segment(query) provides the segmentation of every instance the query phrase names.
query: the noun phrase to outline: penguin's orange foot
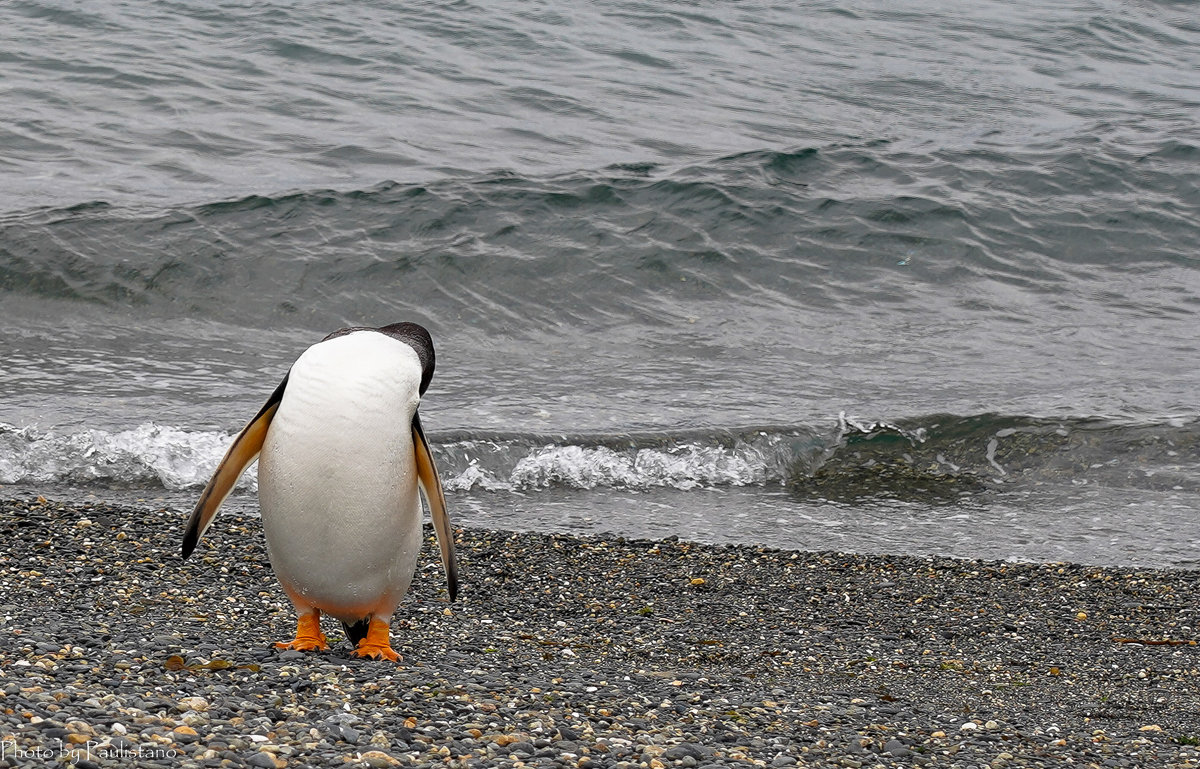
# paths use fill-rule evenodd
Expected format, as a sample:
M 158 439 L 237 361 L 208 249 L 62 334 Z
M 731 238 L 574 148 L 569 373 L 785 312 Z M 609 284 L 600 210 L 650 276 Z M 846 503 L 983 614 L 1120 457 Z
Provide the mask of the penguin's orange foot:
M 359 641 L 358 645 L 353 654 L 358 657 L 369 657 L 375 659 L 385 659 L 395 662 L 401 661 L 401 656 L 391 648 L 389 637 L 389 624 L 378 618 L 372 618 L 369 625 L 367 635 Z
M 315 612 L 302 615 L 298 618 L 296 636 L 292 641 L 275 643 L 274 647 L 278 649 L 292 649 L 304 651 L 322 651 L 328 649 L 326 636 L 321 632 L 319 623 L 320 613 Z

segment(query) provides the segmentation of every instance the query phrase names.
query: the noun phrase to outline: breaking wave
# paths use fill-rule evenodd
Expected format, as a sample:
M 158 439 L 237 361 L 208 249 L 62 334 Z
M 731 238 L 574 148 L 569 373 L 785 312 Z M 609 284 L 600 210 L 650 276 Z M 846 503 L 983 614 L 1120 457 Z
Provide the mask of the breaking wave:
M 1100 418 L 1054 419 L 986 414 L 968 416 L 938 415 L 887 422 L 857 420 L 843 415 L 819 425 L 576 435 L 463 431 L 431 434 L 444 484 L 450 492 L 535 492 L 548 488 L 699 489 L 727 486 L 778 485 L 800 495 L 838 499 L 876 497 L 937 499 L 965 495 L 1021 483 L 1091 484 L 1161 490 L 1200 491 L 1200 421 L 1182 418 L 1151 424 L 1126 424 Z M 61 435 L 33 428 L 0 424 L 0 483 L 179 490 L 203 487 L 232 439 L 230 434 L 149 424 L 122 431 L 85 430 Z M 239 488 L 254 490 L 254 473 L 247 473 Z

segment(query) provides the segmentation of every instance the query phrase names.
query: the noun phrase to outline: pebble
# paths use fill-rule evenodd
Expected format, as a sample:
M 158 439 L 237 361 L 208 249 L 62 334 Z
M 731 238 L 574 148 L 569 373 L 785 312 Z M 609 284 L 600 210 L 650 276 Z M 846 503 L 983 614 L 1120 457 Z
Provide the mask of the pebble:
M 144 755 L 138 760 L 102 759 L 100 765 L 191 766 L 503 766 L 656 769 L 711 767 L 873 766 L 921 762 L 936 766 L 1063 765 L 1200 767 L 1193 703 L 1200 699 L 1200 650 L 1195 641 L 1200 572 L 776 551 L 760 548 L 463 529 L 459 532 L 463 595 L 450 612 L 430 536 L 412 590 L 395 617 L 395 640 L 403 664 L 354 659 L 337 623 L 326 623 L 332 649 L 321 653 L 275 650 L 271 645 L 294 630 L 294 612 L 270 571 L 257 519 L 226 513 L 186 563 L 178 558 L 179 536 L 188 511 L 30 500 L 0 502 L 0 596 L 7 640 L 0 654 L 0 736 L 26 751 L 81 739 Z M 1137 644 L 1113 639 L 1173 640 L 1172 644 Z M 1063 616 L 1046 609 L 1061 604 L 1072 608 Z
M 277 760 L 272 754 L 264 752 L 257 752 L 245 761 L 249 766 L 258 767 L 265 769 L 276 769 L 277 765 Z

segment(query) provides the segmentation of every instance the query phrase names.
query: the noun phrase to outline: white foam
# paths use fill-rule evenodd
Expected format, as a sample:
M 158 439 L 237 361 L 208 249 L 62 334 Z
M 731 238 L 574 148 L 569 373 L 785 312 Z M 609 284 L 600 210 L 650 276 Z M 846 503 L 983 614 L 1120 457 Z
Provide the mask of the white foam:
M 664 447 L 614 449 L 607 446 L 567 444 L 554 444 L 531 447 L 508 446 L 509 462 L 496 461 L 494 450 L 487 464 L 475 460 L 446 483 L 447 487 L 456 490 L 479 488 L 489 490 L 502 489 L 524 491 L 555 487 L 590 489 L 609 487 L 640 489 L 667 487 L 682 490 L 718 486 L 741 486 L 786 480 L 794 455 L 779 436 L 763 436 L 762 441 L 713 444 L 702 442 L 684 442 Z M 464 448 L 459 444 L 448 452 L 455 455 Z
M 204 486 L 232 441 L 232 435 L 220 432 L 191 431 L 149 423 L 117 432 L 90 429 L 65 435 L 44 433 L 34 426 L 20 427 L 0 423 L 0 483 L 63 483 L 79 485 L 158 486 L 171 490 Z M 243 488 L 254 488 L 255 473 L 246 473 L 239 485 Z
M 651 446 L 615 448 L 583 442 L 549 443 L 532 440 L 481 439 L 434 445 L 435 459 L 448 491 L 533 491 L 554 487 L 591 489 L 611 487 L 637 489 L 664 487 L 685 490 L 718 486 L 739 486 L 784 481 L 796 456 L 788 436 L 764 433 L 741 441 L 710 441 L 698 437 Z M 110 487 L 155 487 L 173 490 L 201 488 L 209 479 L 234 436 L 220 431 L 196 431 L 149 423 L 115 433 L 91 429 L 63 435 L 0 423 L 0 484 L 61 484 Z M 257 473 L 249 471 L 238 484 L 241 490 L 255 490 Z

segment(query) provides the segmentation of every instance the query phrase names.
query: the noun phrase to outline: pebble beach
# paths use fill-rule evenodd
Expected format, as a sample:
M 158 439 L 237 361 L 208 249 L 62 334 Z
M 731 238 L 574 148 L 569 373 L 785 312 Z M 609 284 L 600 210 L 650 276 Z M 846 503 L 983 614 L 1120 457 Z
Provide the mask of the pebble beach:
M 0 731 L 1 765 L 229 767 L 790 767 L 1200 766 L 1199 572 L 783 551 L 752 547 L 463 529 L 457 531 L 463 590 L 450 604 L 431 539 L 392 630 L 401 664 L 355 659 L 336 622 L 326 621 L 329 652 L 275 651 L 271 643 L 292 637 L 294 613 L 272 575 L 259 523 L 253 516 L 221 515 L 189 561 L 178 556 L 186 510 L 93 503 L 62 503 L 38 497 L 0 502 Z

